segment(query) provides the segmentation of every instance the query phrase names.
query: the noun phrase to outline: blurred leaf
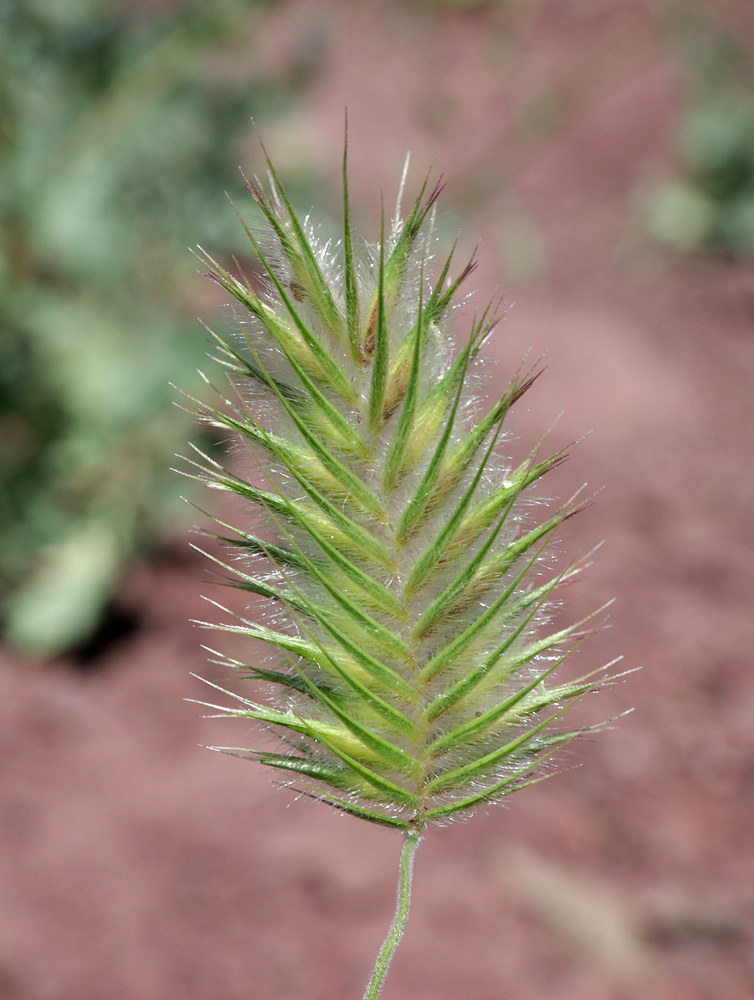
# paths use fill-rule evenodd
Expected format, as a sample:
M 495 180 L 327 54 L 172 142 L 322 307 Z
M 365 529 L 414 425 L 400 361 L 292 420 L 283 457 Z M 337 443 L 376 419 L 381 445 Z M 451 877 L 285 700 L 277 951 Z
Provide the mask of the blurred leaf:
M 648 226 L 650 234 L 657 241 L 682 252 L 692 252 L 709 240 L 715 224 L 716 209 L 714 203 L 703 194 L 690 185 L 679 182 L 670 182 L 652 192 L 648 202 Z
M 650 236 L 660 243 L 680 252 L 708 252 L 733 256 L 754 255 L 754 40 L 743 35 L 737 38 L 713 33 L 704 23 L 687 24 L 687 101 L 677 127 L 678 177 L 657 185 L 647 198 L 645 207 L 646 225 Z
M 6 609 L 6 631 L 8 639 L 19 647 L 37 655 L 50 655 L 81 642 L 94 630 L 118 573 L 124 547 L 114 535 L 111 525 L 106 521 L 99 524 L 82 524 L 78 532 L 44 553 L 40 565 L 8 599 Z
M 234 149 L 251 116 L 261 120 L 284 109 L 294 95 L 290 81 L 262 77 L 247 57 L 253 33 L 270 0 L 197 0 L 151 9 L 99 0 L 6 0 L 0 7 L 0 457 L 3 485 L 0 495 L 0 597 L 3 623 L 11 641 L 39 652 L 53 653 L 81 640 L 96 623 L 126 560 L 184 521 L 180 490 L 167 469 L 194 422 L 174 405 L 170 379 L 192 390 L 206 349 L 203 331 L 195 320 L 196 264 L 185 248 L 197 238 L 230 254 L 243 247 L 222 191 L 233 184 Z

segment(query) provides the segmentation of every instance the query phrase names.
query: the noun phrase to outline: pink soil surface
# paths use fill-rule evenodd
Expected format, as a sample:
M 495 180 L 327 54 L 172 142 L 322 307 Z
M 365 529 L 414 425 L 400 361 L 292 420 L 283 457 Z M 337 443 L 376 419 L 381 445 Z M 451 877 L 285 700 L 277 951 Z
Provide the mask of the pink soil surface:
M 384 994 L 386 1000 L 748 1000 L 754 995 L 754 681 L 752 635 L 754 276 L 749 266 L 699 261 L 664 262 L 640 246 L 630 220 L 632 192 L 665 159 L 677 83 L 634 3 L 534 3 L 528 21 L 517 4 L 447 12 L 430 19 L 425 6 L 302 2 L 276 7 L 252 54 L 259 59 L 290 60 L 293 43 L 318 31 L 328 37 L 325 66 L 296 113 L 266 137 L 273 154 L 308 158 L 336 177 L 345 103 L 351 118 L 353 188 L 360 216 L 374 226 L 378 185 L 392 199 L 405 148 L 414 147 L 414 181 L 432 151 L 447 172 L 450 227 L 463 216 L 465 247 L 481 233 L 480 302 L 500 279 L 517 303 L 491 348 L 490 393 L 506 380 L 530 345 L 533 358 L 548 349 L 548 371 L 518 408 L 516 450 L 521 455 L 563 411 L 550 439 L 553 449 L 595 429 L 545 485 L 562 498 L 585 481 L 602 491 L 593 509 L 564 526 L 563 549 L 574 554 L 607 539 L 588 575 L 568 592 L 567 620 L 579 618 L 613 595 L 610 625 L 579 654 L 582 671 L 624 653 L 624 666 L 644 669 L 577 708 L 583 720 L 597 721 L 636 706 L 614 729 L 577 745 L 564 763 L 581 765 L 466 823 L 431 832 L 417 857 L 414 911 Z M 188 619 L 207 615 L 199 596 L 205 571 L 197 558 L 178 556 L 131 571 L 120 598 L 142 626 L 83 672 L 71 662 L 21 667 L 8 653 L 0 665 L 0 1000 L 351 1000 L 360 996 L 392 914 L 399 838 L 273 788 L 263 768 L 201 750 L 197 744 L 242 743 L 252 737 L 243 723 L 201 720 L 184 698 L 205 695 L 189 672 L 211 673 Z M 516 106 L 545 83 L 565 75 L 602 41 L 603 54 L 570 101 L 563 125 L 544 140 L 525 128 L 504 139 Z M 511 49 L 508 28 L 524 43 Z

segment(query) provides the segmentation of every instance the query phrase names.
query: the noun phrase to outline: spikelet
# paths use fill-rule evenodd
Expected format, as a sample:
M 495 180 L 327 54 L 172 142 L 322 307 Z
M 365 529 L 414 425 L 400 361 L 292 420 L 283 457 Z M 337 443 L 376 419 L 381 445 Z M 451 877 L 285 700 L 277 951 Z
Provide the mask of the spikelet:
M 561 728 L 560 717 L 568 704 L 605 679 L 599 671 L 562 684 L 553 675 L 588 631 L 585 621 L 552 631 L 549 627 L 558 587 L 581 568 L 577 562 L 557 571 L 546 557 L 554 532 L 584 505 L 575 498 L 554 510 L 528 500 L 531 487 L 566 457 L 563 451 L 541 458 L 538 447 L 519 465 L 498 454 L 508 412 L 535 380 L 535 372 L 516 372 L 500 396 L 483 414 L 474 388 L 479 352 L 500 318 L 492 305 L 473 320 L 464 346 L 455 354 L 448 330 L 460 287 L 475 267 L 473 258 L 451 279 L 453 253 L 439 265 L 433 260 L 432 210 L 442 186 L 425 183 L 404 221 L 396 218 L 377 246 L 353 247 L 344 156 L 344 233 L 334 253 L 294 211 L 270 163 L 269 191 L 256 179 L 246 181 L 266 228 L 262 238 L 246 230 L 265 276 L 263 291 L 201 251 L 210 275 L 240 306 L 242 336 L 233 343 L 214 333 L 218 361 L 234 388 L 221 403 L 197 403 L 200 418 L 241 440 L 252 456 L 245 479 L 197 452 L 190 474 L 210 487 L 237 495 L 248 512 L 241 526 L 222 525 L 220 536 L 235 556 L 215 560 L 238 588 L 265 599 L 261 622 L 234 613 L 226 623 L 201 623 L 251 638 L 248 663 L 224 658 L 242 677 L 267 684 L 230 694 L 235 707 L 208 706 L 223 716 L 256 720 L 280 737 L 277 749 L 217 747 L 272 767 L 285 783 L 361 819 L 415 833 L 503 798 L 548 774 L 540 765 L 578 732 Z

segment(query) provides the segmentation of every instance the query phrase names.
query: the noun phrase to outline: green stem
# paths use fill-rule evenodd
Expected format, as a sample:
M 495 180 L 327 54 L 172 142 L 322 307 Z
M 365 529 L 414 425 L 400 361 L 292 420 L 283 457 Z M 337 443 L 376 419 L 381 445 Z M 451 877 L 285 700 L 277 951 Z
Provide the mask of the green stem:
M 407 832 L 401 856 L 396 909 L 394 918 L 387 936 L 377 957 L 374 969 L 365 993 L 363 1000 L 377 1000 L 382 988 L 388 969 L 405 929 L 409 915 L 414 854 L 421 840 L 421 832 L 411 830 Z

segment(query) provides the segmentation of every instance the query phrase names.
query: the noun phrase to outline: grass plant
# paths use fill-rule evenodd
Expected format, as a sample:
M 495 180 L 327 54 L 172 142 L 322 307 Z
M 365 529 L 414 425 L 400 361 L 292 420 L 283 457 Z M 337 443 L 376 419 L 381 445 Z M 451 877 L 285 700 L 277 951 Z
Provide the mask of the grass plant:
M 356 239 L 351 230 L 346 155 L 343 158 L 343 236 L 333 250 L 310 221 L 299 218 L 268 159 L 269 180 L 246 179 L 262 226 L 244 227 L 264 278 L 252 281 L 200 250 L 207 272 L 238 305 L 240 335 L 231 340 L 211 330 L 216 367 L 229 377 L 230 390 L 212 389 L 212 402 L 192 401 L 200 420 L 240 440 L 248 467 L 228 469 L 195 449 L 186 474 L 240 499 L 242 524 L 218 523 L 210 534 L 224 543 L 228 556 L 209 555 L 229 584 L 255 597 L 253 612 L 214 605 L 220 617 L 200 624 L 253 639 L 245 662 L 219 654 L 217 661 L 246 683 L 235 691 L 210 683 L 228 704 L 200 702 L 220 717 L 254 720 L 278 737 L 277 747 L 213 747 L 271 767 L 283 784 L 362 820 L 390 828 L 404 836 L 396 914 L 364 996 L 376 999 L 408 918 L 413 857 L 426 828 L 471 814 L 551 775 L 550 758 L 584 729 L 563 727 L 566 708 L 606 679 L 605 668 L 570 681 L 557 679 L 559 669 L 594 626 L 595 616 L 562 628 L 552 624 L 562 585 L 584 569 L 583 558 L 556 568 L 548 546 L 561 525 L 589 503 L 579 496 L 551 508 L 532 499 L 539 481 L 567 457 L 564 451 L 542 456 L 542 442 L 520 463 L 504 455 L 508 413 L 538 377 L 538 371 L 518 369 L 487 410 L 480 399 L 478 357 L 501 318 L 494 302 L 473 316 L 464 345 L 457 351 L 448 329 L 475 259 L 454 270 L 453 254 L 437 259 L 433 211 L 443 185 L 427 179 L 403 219 L 400 205 L 374 245 Z

